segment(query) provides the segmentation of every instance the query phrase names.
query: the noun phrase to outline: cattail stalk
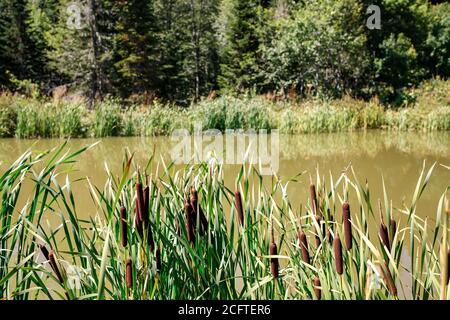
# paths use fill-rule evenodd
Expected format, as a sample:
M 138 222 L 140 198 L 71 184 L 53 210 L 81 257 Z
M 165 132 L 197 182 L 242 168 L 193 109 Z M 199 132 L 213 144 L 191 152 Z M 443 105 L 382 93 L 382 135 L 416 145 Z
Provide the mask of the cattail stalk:
M 342 251 L 342 247 L 339 235 L 337 233 L 334 240 L 334 252 L 335 262 L 336 272 L 340 275 L 344 274 L 343 273 L 343 262 Z
M 345 246 L 348 251 L 352 249 L 352 228 L 350 219 L 351 219 L 350 213 L 350 209 L 349 205 L 346 201 L 342 206 L 343 214 L 343 218 L 344 234 Z
M 388 267 L 387 263 L 383 263 L 385 264 L 380 267 L 381 271 L 381 272 L 386 283 L 389 291 L 394 297 L 397 297 L 397 288 L 393 279 L 390 271 Z
M 132 260 L 129 258 L 126 263 L 126 280 L 127 288 L 132 288 L 133 284 L 133 271 Z
M 317 299 L 317 300 L 321 300 L 321 283 L 319 277 L 316 277 L 314 280 L 314 292 Z
M 244 224 L 244 218 L 242 202 L 242 198 L 240 192 L 237 190 L 235 193 L 235 205 L 238 215 L 239 222 L 241 225 L 242 227 Z
M 305 263 L 310 264 L 310 258 L 308 248 L 307 238 L 305 233 L 304 232 L 300 230 L 298 234 L 299 245 L 301 250 L 302 258 Z
M 120 216 L 122 241 L 122 245 L 124 248 L 127 247 L 127 228 L 127 215 L 126 208 L 122 206 L 120 209 Z

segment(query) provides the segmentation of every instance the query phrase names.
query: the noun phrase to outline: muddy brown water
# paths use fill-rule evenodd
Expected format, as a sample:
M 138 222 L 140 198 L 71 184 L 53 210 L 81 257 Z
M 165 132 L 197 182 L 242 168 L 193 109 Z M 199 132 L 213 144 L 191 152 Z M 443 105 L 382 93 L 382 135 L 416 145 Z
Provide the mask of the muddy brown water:
M 300 135 L 280 135 L 279 140 L 279 163 L 278 176 L 287 179 L 301 172 L 305 172 L 296 183 L 289 183 L 288 194 L 292 202 L 297 205 L 307 202 L 310 176 L 315 177 L 317 166 L 321 174 L 328 181 L 331 172 L 335 180 L 346 167 L 352 165 L 360 182 L 368 181 L 373 202 L 379 198 L 383 199 L 382 184 L 383 176 L 388 193 L 395 208 L 402 207 L 403 203 L 409 204 L 425 160 L 427 167 L 437 163 L 431 180 L 418 205 L 420 215 L 434 219 L 439 198 L 450 184 L 450 171 L 441 165 L 450 166 L 450 132 L 426 133 L 401 133 L 377 131 L 368 132 Z M 105 164 L 115 175 L 120 175 L 125 151 L 127 149 L 135 153 L 135 161 L 144 167 L 151 154 L 155 154 L 155 163 L 162 159 L 169 164 L 171 160 L 171 152 L 176 142 L 169 137 L 158 137 L 150 138 L 133 137 L 129 138 L 73 139 L 69 142 L 70 149 L 74 151 L 85 146 L 99 141 L 98 145 L 79 156 L 74 168 L 76 172 L 71 173 L 72 178 L 87 177 L 96 185 L 102 188 L 106 180 Z M 30 148 L 37 152 L 58 146 L 65 141 L 58 139 L 24 140 L 15 139 L 0 139 L 0 172 L 4 172 L 5 168 Z M 94 210 L 85 182 L 80 181 L 74 185 L 74 189 L 79 212 L 89 216 Z M 240 166 L 225 164 L 225 181 L 227 186 L 232 189 Z
M 367 132 L 297 135 L 280 135 L 279 140 L 279 168 L 276 174 L 283 179 L 295 176 L 301 172 L 305 172 L 296 183 L 289 183 L 288 196 L 296 208 L 308 202 L 308 189 L 311 176 L 315 177 L 317 167 L 328 183 L 330 172 L 335 179 L 351 164 L 360 182 L 368 181 L 372 200 L 383 199 L 382 178 L 383 176 L 389 196 L 395 209 L 410 203 L 421 171 L 425 162 L 427 168 L 436 162 L 437 164 L 428 186 L 418 204 L 418 214 L 422 217 L 427 217 L 434 220 L 439 199 L 450 184 L 450 170 L 443 166 L 450 166 L 450 132 L 424 133 L 402 133 L 379 131 Z M 169 137 L 158 137 L 150 138 L 133 137 L 129 138 L 71 139 L 68 144 L 72 152 L 88 145 L 99 142 L 96 146 L 79 156 L 78 161 L 74 166 L 75 172 L 69 173 L 72 179 L 87 177 L 102 190 L 107 178 L 105 164 L 114 175 L 120 175 L 125 151 L 135 152 L 135 162 L 143 166 L 152 153 L 155 157 L 155 163 L 162 159 L 169 164 L 171 160 L 171 153 L 176 143 Z M 25 140 L 14 139 L 0 139 L 0 173 L 28 149 L 38 152 L 59 146 L 65 141 L 58 139 Z M 86 181 L 78 181 L 73 187 L 79 218 L 85 218 L 96 213 L 96 209 L 90 196 Z M 225 183 L 230 189 L 234 189 L 234 181 L 241 165 L 225 164 Z M 375 231 L 377 226 L 369 226 Z

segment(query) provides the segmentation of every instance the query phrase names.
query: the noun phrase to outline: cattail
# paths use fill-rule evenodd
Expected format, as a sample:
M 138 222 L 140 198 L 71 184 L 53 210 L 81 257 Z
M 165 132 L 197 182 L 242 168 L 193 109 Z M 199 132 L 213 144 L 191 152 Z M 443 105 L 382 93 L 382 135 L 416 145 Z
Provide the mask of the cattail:
M 448 249 L 447 256 L 447 279 L 446 283 L 449 284 L 450 276 L 450 249 Z
M 122 206 L 120 209 L 120 216 L 122 239 L 122 246 L 125 248 L 127 245 L 127 217 L 126 208 Z
M 50 263 L 51 266 L 60 283 L 63 284 L 64 281 L 63 280 L 62 275 L 57 264 L 54 251 L 52 250 L 49 251 L 48 255 Z
M 299 245 L 300 245 L 301 250 L 302 258 L 305 263 L 310 264 L 310 258 L 308 248 L 307 238 L 305 233 L 304 232 L 300 230 L 298 234 Z
M 138 182 L 135 186 L 136 188 L 136 203 L 137 213 L 141 222 L 144 222 L 144 194 L 142 184 Z
M 143 204 L 142 209 L 143 207 L 142 214 L 142 220 L 146 226 L 147 224 L 148 226 L 149 218 L 149 188 L 150 187 L 146 186 L 143 191 Z
M 149 219 L 149 188 L 150 187 L 146 186 L 143 191 L 143 198 L 142 213 L 142 217 L 143 225 L 147 227 L 147 241 L 150 248 L 151 252 L 154 252 L 154 243 L 152 231 L 151 226 Z
M 392 218 L 390 220 L 390 244 L 392 247 L 394 240 L 397 230 L 397 225 L 396 221 Z
M 316 231 L 315 239 L 316 247 L 319 247 L 321 245 L 321 241 L 320 236 L 321 230 L 320 225 L 321 227 L 321 217 L 317 215 L 315 217 L 317 223 L 319 227 Z
M 343 264 L 342 251 L 342 247 L 340 239 L 338 234 L 336 234 L 336 236 L 334 240 L 334 252 L 335 262 L 336 272 L 340 275 L 344 274 L 343 273 Z
M 317 300 L 321 300 L 321 283 L 319 277 L 316 277 L 314 280 L 314 292 L 317 299 Z
M 188 239 L 191 243 L 195 243 L 195 239 L 194 228 L 191 210 L 191 206 L 187 199 L 186 198 L 184 203 L 185 213 L 185 222 Z
M 384 279 L 391 294 L 396 297 L 397 295 L 397 288 L 394 282 L 390 271 L 387 264 L 385 262 L 383 267 L 382 265 L 381 268 L 380 267 Z
M 238 218 L 241 225 L 242 227 L 244 223 L 244 216 L 243 211 L 242 200 L 240 192 L 237 190 L 235 193 L 235 206 L 238 214 Z
M 197 214 L 198 214 L 200 221 L 201 225 L 200 232 L 202 236 L 208 229 L 208 222 L 204 213 L 203 212 L 202 208 L 199 206 L 198 201 L 198 193 L 194 186 L 191 187 L 190 201 L 194 215 L 194 218 L 197 219 Z
M 160 271 L 161 269 L 161 255 L 160 250 L 161 249 L 157 248 L 155 256 L 156 260 L 156 267 L 157 271 Z
M 126 263 L 126 280 L 127 286 L 128 288 L 132 288 L 133 284 L 133 277 L 132 272 L 133 274 L 132 260 L 129 258 Z
M 44 246 L 46 245 L 41 245 L 40 243 L 39 247 L 43 255 L 48 262 L 49 260 L 49 253 L 46 247 Z
M 342 207 L 343 213 L 343 217 L 344 235 L 345 245 L 347 250 L 351 250 L 352 248 L 352 228 L 350 220 L 350 210 L 349 203 L 345 202 Z
M 279 268 L 278 262 L 278 258 L 272 257 L 270 260 L 271 268 L 272 277 L 277 278 L 279 274 L 278 266 Z M 270 245 L 269 251 L 271 256 L 274 256 L 278 254 L 277 251 L 277 247 L 275 243 L 273 241 Z
M 318 204 L 317 197 L 316 188 L 314 184 L 311 184 L 310 187 L 310 194 L 311 204 L 314 217 L 315 216 L 317 215 Z
M 384 246 L 386 246 L 387 250 L 390 251 L 390 246 L 388 234 L 388 230 L 384 222 L 382 222 L 380 228 L 379 235 Z

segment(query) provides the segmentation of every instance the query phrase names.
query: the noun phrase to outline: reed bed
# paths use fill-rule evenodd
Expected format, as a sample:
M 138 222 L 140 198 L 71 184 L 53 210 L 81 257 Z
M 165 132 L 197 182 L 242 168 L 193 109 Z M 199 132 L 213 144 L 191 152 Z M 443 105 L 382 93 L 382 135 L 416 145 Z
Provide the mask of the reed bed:
M 449 299 L 448 278 L 448 220 L 450 216 L 445 189 L 432 217 L 423 219 L 417 213 L 417 203 L 425 191 L 436 164 L 422 169 L 411 202 L 400 208 L 393 208 L 386 189 L 383 200 L 372 202 L 369 185 L 360 183 L 351 168 L 335 178 L 331 175 L 325 180 L 318 171 L 311 180 L 310 194 L 297 195 L 306 201 L 300 207 L 293 207 L 286 194 L 288 186 L 297 180 L 282 180 L 273 175 L 269 188 L 255 166 L 242 166 L 232 190 L 225 185 L 223 166 L 213 162 L 177 169 L 163 162 L 157 163 L 151 158 L 145 166 L 135 163 L 131 154 L 125 153 L 122 173 L 108 172 L 108 179 L 103 187 L 93 185 L 89 180 L 71 181 L 68 171 L 76 166 L 76 158 L 92 145 L 72 153 L 64 146 L 42 154 L 26 153 L 2 172 L 0 179 L 0 299 L 113 299 L 118 300 L 139 299 Z M 84 183 L 89 190 L 97 211 L 82 219 L 72 189 L 72 183 Z M 25 183 L 32 183 L 33 192 L 22 207 L 18 201 Z M 381 232 L 370 232 L 370 225 L 376 225 Z M 349 202 L 349 194 L 356 195 L 357 202 Z

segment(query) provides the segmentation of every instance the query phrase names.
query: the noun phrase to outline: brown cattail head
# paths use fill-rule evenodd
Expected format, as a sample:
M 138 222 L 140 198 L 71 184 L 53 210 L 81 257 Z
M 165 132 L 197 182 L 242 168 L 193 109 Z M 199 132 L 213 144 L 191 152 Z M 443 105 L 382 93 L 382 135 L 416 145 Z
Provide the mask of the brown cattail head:
M 350 209 L 349 205 L 346 201 L 342 206 L 343 212 L 343 218 L 344 234 L 345 246 L 347 250 L 351 250 L 352 248 L 352 228 L 350 219 L 351 219 L 350 213 Z
M 389 241 L 388 230 L 384 222 L 382 222 L 380 228 L 379 235 L 383 244 L 387 249 L 389 252 L 390 250 L 390 245 Z
M 133 271 L 132 260 L 129 258 L 126 263 L 126 283 L 128 288 L 132 288 L 133 284 Z
M 198 193 L 194 186 L 192 186 L 190 192 L 190 203 L 192 207 L 192 210 L 195 221 L 195 225 L 196 224 L 197 216 L 198 214 L 201 223 L 200 232 L 201 235 L 205 234 L 208 229 L 208 222 L 204 213 L 198 202 Z
M 49 259 L 49 253 L 46 247 L 45 246 L 45 245 L 40 244 L 39 247 L 43 255 L 48 262 Z
M 336 272 L 340 275 L 344 274 L 343 273 L 343 264 L 342 251 L 342 247 L 339 235 L 337 233 L 334 240 L 334 252 L 335 262 Z
M 392 247 L 394 240 L 397 230 L 397 225 L 396 221 L 392 218 L 390 220 L 390 244 Z
M 51 267 L 52 268 L 60 283 L 63 284 L 63 278 L 57 263 L 56 260 L 55 254 L 53 250 L 50 250 L 49 254 L 48 255 Z
M 397 295 L 397 288 L 393 279 L 390 271 L 387 264 L 385 262 L 383 266 L 382 264 L 380 267 L 382 275 L 391 294 L 396 297 Z
M 244 223 L 244 215 L 243 211 L 242 200 L 240 192 L 237 190 L 235 193 L 235 206 L 237 211 L 239 222 L 241 225 L 242 227 Z
M 161 270 L 161 253 L 159 248 L 157 248 L 155 256 L 156 260 L 156 268 L 158 272 Z
M 276 258 L 272 257 L 270 260 L 271 267 L 271 271 L 272 275 L 274 278 L 278 278 L 279 272 L 278 258 Z M 277 247 L 275 243 L 273 241 L 270 245 L 269 250 L 271 256 L 275 256 L 278 254 L 277 251 Z
M 314 184 L 311 184 L 310 187 L 310 197 L 312 209 L 313 215 L 315 216 L 317 215 L 318 203 L 317 197 L 316 188 Z
M 192 216 L 191 208 L 192 208 L 188 200 L 186 198 L 184 203 L 185 213 L 185 222 L 188 239 L 191 243 L 194 243 L 195 241 L 195 235 L 194 233 L 195 225 L 193 225 L 194 222 Z
M 142 217 L 144 224 L 144 225 L 148 225 L 149 219 L 149 188 L 150 187 L 146 186 L 143 191 L 143 204 Z
M 447 256 L 447 279 L 446 283 L 449 284 L 450 276 L 450 249 L 448 249 Z
M 304 232 L 300 230 L 298 233 L 298 235 L 299 245 L 301 250 L 302 258 L 305 263 L 310 264 L 310 258 L 308 248 L 307 238 L 305 233 Z
M 122 242 L 122 246 L 125 248 L 127 245 L 127 217 L 126 208 L 122 206 L 120 209 L 120 216 L 121 228 Z
M 314 280 L 314 292 L 317 299 L 317 300 L 321 300 L 321 283 L 319 277 L 316 277 Z

